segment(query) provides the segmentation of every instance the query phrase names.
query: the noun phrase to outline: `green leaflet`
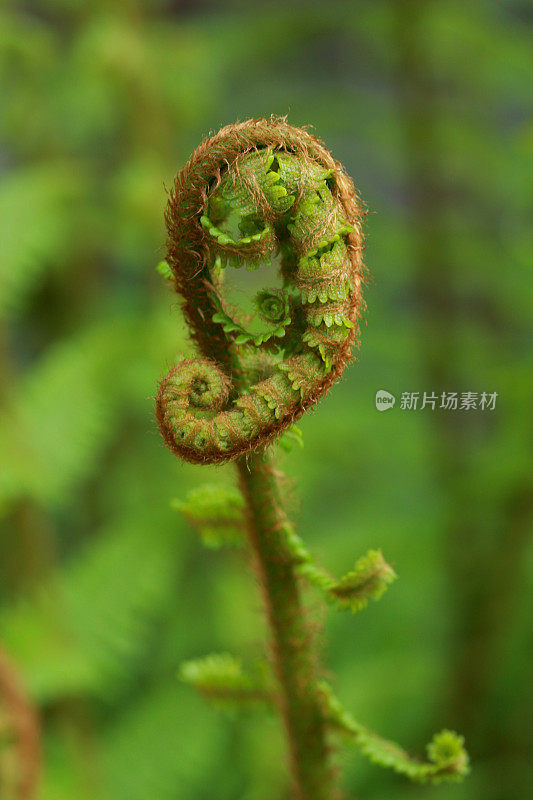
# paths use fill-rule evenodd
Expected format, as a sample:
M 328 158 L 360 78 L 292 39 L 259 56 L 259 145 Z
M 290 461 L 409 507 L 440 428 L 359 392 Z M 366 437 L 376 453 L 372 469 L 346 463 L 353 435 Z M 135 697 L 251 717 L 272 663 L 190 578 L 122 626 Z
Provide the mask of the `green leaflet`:
M 235 343 L 239 345 L 243 344 L 252 343 L 257 347 L 273 338 L 283 338 L 285 335 L 285 329 L 292 322 L 290 317 L 283 318 L 277 327 L 271 331 L 254 334 L 247 331 L 243 326 L 236 322 L 227 314 L 223 311 L 219 309 L 212 317 L 213 322 L 221 324 L 222 328 L 225 333 L 230 333 L 235 335 Z
M 396 580 L 397 576 L 393 569 L 384 559 L 380 550 L 371 550 L 357 561 L 353 569 L 328 589 L 330 596 L 337 601 L 340 608 L 350 608 L 354 613 L 366 607 L 370 599 L 379 600 L 390 584 Z
M 241 662 L 230 654 L 210 654 L 203 658 L 184 662 L 181 666 L 178 674 L 181 680 L 195 688 L 199 694 L 219 708 L 231 710 L 236 710 L 248 705 L 271 703 L 271 692 L 268 686 L 265 669 L 258 665 L 252 673 L 245 673 L 242 666 Z
M 243 247 L 267 238 L 271 233 L 271 228 L 268 224 L 260 231 L 247 236 L 240 237 L 235 239 L 230 235 L 221 230 L 214 225 L 207 216 L 203 215 L 200 218 L 200 222 L 205 231 L 217 241 L 218 245 L 231 245 L 235 247 Z
M 163 260 L 158 263 L 156 267 L 156 271 L 166 280 L 173 280 L 173 274 L 167 261 Z
M 232 487 L 226 487 L 214 485 L 205 485 L 189 492 L 185 501 L 176 500 L 172 501 L 172 507 L 181 512 L 185 519 L 198 534 L 206 547 L 213 549 L 219 549 L 223 547 L 240 547 L 244 544 L 243 534 L 245 522 L 244 515 L 244 503 L 241 493 Z
M 366 607 L 369 600 L 378 600 L 397 576 L 394 571 L 384 559 L 380 550 L 371 550 L 357 561 L 353 570 L 337 581 L 325 570 L 314 562 L 311 555 L 307 550 L 302 540 L 296 533 L 292 525 L 287 523 L 284 530 L 289 547 L 296 563 L 298 572 L 313 585 L 321 590 L 329 602 L 335 602 L 340 609 L 349 608 L 353 614 Z
M 451 731 L 444 730 L 436 734 L 427 746 L 428 761 L 421 761 L 413 758 L 395 743 L 382 738 L 354 719 L 335 696 L 329 684 L 321 681 L 319 688 L 323 698 L 325 714 L 331 726 L 339 731 L 361 751 L 370 761 L 379 766 L 391 769 L 416 782 L 437 784 L 443 782 L 459 781 L 469 773 L 469 759 L 464 747 L 464 738 Z

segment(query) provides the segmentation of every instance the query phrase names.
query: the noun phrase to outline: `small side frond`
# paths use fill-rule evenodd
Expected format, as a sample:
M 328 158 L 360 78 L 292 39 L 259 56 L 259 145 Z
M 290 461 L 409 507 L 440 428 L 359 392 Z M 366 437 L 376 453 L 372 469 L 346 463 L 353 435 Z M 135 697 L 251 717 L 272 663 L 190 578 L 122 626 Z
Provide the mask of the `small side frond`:
M 165 280 L 169 281 L 173 281 L 174 277 L 169 265 L 166 260 L 162 260 L 156 265 L 156 270 L 161 277 Z
M 436 734 L 427 746 L 428 760 L 422 761 L 412 757 L 398 745 L 381 737 L 356 721 L 335 696 L 329 684 L 321 682 L 319 686 L 328 723 L 334 729 L 340 732 L 350 741 L 373 763 L 379 766 L 391 769 L 415 782 L 435 784 L 462 780 L 469 773 L 469 758 L 464 746 L 464 738 L 449 730 L 444 730 Z
M 380 550 L 372 550 L 358 560 L 353 569 L 338 581 L 325 570 L 315 563 L 300 537 L 296 533 L 292 525 L 288 524 L 284 527 L 286 538 L 296 565 L 297 571 L 311 583 L 324 593 L 328 601 L 337 603 L 339 608 L 348 608 L 354 613 L 366 607 L 370 599 L 379 600 L 387 588 L 397 577 L 393 569 L 384 559 Z
M 225 546 L 232 547 L 242 547 L 244 543 L 245 520 L 244 515 L 244 502 L 242 496 L 235 488 L 215 485 L 205 485 L 189 492 L 185 501 L 173 500 L 171 506 L 182 514 L 188 523 L 198 534 L 207 548 L 218 549 Z
M 330 595 L 336 599 L 340 608 L 350 608 L 354 613 L 363 608 L 368 604 L 369 599 L 376 600 L 380 599 L 388 587 L 397 577 L 393 569 L 384 559 L 380 550 L 371 550 L 357 561 L 354 568 L 329 589 Z
M 234 710 L 246 706 L 271 702 L 271 693 L 268 687 L 266 676 L 260 668 L 256 668 L 253 675 L 244 672 L 241 662 L 230 654 L 210 654 L 204 658 L 184 662 L 181 666 L 179 673 L 180 679 L 195 688 L 199 694 L 219 708 Z

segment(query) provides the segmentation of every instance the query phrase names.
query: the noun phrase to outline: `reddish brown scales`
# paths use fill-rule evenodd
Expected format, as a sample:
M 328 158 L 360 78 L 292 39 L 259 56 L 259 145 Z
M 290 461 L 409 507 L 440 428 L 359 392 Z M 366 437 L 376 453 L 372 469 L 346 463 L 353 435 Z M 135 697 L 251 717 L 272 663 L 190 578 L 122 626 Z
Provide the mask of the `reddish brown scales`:
M 302 188 L 306 170 L 304 165 L 312 163 L 331 171 L 333 195 L 354 230 L 345 235 L 351 278 L 351 290 L 342 306 L 344 317 L 353 323 L 354 327 L 342 342 L 335 339 L 330 345 L 333 356 L 330 370 L 324 377 L 316 378 L 314 386 L 297 402 L 285 402 L 285 412 L 280 419 L 267 422 L 260 431 L 247 438 L 236 436 L 229 450 L 209 445 L 200 452 L 193 444 L 195 426 L 185 441 L 177 442 L 169 425 L 164 406 L 164 379 L 159 390 L 157 400 L 157 418 L 166 443 L 178 456 L 199 463 L 212 463 L 230 460 L 251 450 L 269 443 L 320 398 L 342 373 L 357 334 L 357 323 L 362 305 L 360 289 L 363 271 L 362 258 L 363 240 L 361 228 L 362 210 L 352 182 L 339 162 L 335 160 L 320 141 L 308 131 L 289 125 L 284 118 L 271 117 L 227 126 L 201 144 L 175 179 L 165 214 L 168 232 L 168 262 L 173 272 L 177 292 L 182 296 L 185 317 L 201 353 L 233 378 L 237 389 L 247 382 L 237 346 L 211 318 L 216 311 L 209 271 L 209 236 L 199 223 L 209 197 L 229 171 L 235 180 L 239 180 L 239 159 L 245 154 L 267 148 L 292 154 L 300 159 L 302 164 Z M 263 397 L 271 395 L 273 390 L 267 380 L 251 388 L 255 394 Z M 258 189 L 253 195 L 267 220 L 272 215 L 264 209 L 264 199 Z M 311 243 L 319 240 L 323 232 L 322 228 L 313 231 Z

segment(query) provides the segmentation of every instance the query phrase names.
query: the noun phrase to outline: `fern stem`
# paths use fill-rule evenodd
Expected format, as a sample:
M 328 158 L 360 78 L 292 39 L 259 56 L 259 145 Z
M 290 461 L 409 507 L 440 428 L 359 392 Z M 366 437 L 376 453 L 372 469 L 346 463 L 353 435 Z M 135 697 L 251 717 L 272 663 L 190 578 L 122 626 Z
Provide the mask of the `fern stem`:
M 317 684 L 317 666 L 312 647 L 312 634 L 304 613 L 295 568 L 295 562 L 285 537 L 284 528 L 287 522 L 279 485 L 279 476 L 274 469 L 269 455 L 258 452 L 237 460 L 237 467 L 247 508 L 249 540 L 262 590 L 263 600 L 271 634 L 271 656 L 275 673 L 279 684 L 279 700 L 286 731 L 293 782 L 293 793 L 295 800 L 325 800 L 331 798 L 333 776 L 328 760 L 325 725 Z

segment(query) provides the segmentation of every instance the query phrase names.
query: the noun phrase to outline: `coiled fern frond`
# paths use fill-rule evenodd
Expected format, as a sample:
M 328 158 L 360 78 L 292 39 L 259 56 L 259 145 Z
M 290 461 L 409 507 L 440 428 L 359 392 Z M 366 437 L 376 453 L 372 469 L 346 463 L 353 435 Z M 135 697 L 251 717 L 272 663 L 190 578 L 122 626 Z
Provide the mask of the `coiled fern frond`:
M 175 179 L 166 214 L 169 235 L 167 260 L 192 334 L 204 359 L 181 361 L 161 382 L 157 398 L 157 419 L 166 443 L 176 454 L 189 461 L 210 463 L 231 460 L 268 442 L 287 428 L 323 395 L 341 373 L 355 339 L 361 304 L 362 257 L 361 210 L 351 179 L 313 135 L 288 125 L 284 119 L 254 120 L 226 127 L 201 145 Z M 277 259 L 282 288 L 264 287 L 255 295 L 252 319 L 235 310 L 225 296 L 225 272 L 235 269 L 259 270 Z

